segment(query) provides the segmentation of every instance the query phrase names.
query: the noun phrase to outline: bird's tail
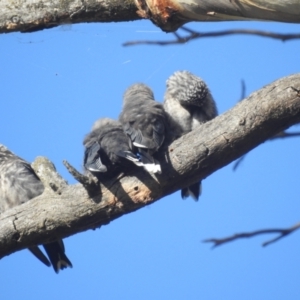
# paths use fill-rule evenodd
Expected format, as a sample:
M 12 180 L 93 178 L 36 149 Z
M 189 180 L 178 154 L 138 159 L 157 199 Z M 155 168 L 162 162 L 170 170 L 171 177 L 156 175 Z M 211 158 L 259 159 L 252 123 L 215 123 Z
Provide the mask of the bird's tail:
M 189 197 L 190 196 L 197 202 L 201 194 L 202 190 L 202 185 L 201 181 L 199 181 L 187 187 L 182 189 L 181 191 L 181 195 L 182 199 L 185 199 Z
M 72 269 L 72 264 L 66 255 L 64 245 L 62 240 L 57 240 L 57 241 L 43 245 L 46 252 L 51 262 L 55 272 L 57 273 L 61 270 L 66 269 L 64 268 L 71 267 Z
M 50 268 L 51 264 L 47 258 L 44 254 L 39 248 L 38 246 L 31 246 L 33 247 L 29 247 L 28 250 L 37 258 L 43 263 Z

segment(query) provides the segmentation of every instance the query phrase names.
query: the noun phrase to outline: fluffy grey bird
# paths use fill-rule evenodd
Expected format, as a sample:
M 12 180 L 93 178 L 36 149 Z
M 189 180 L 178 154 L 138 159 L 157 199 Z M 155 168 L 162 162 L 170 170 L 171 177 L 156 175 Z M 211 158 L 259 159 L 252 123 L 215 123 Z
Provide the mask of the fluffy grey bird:
M 168 134 L 169 142 L 170 142 L 193 130 L 202 124 L 212 119 L 217 116 L 217 108 L 214 100 L 205 82 L 200 78 L 187 71 L 177 71 L 169 77 L 166 83 L 167 87 L 164 98 L 163 106 L 169 118 L 170 130 Z M 184 199 L 190 196 L 197 201 L 201 193 L 201 182 L 198 182 L 186 188 L 182 189 L 181 194 L 182 198 Z
M 132 143 L 128 136 L 126 135 L 120 122 L 107 118 L 101 118 L 95 122 L 90 133 L 85 138 L 83 142 L 85 147 L 84 162 L 84 167 L 95 175 L 97 176 L 102 174 L 108 177 L 112 176 L 121 171 L 125 171 L 134 167 L 133 163 L 138 166 L 144 166 L 139 157 L 132 152 Z
M 149 167 L 148 171 L 154 173 L 161 173 L 161 168 L 159 163 L 153 158 L 153 154 L 159 150 L 165 140 L 165 136 L 168 124 L 167 117 L 162 105 L 154 100 L 154 96 L 152 90 L 147 85 L 140 83 L 131 85 L 125 92 L 123 99 L 123 109 L 119 117 L 119 119 L 123 126 L 125 132 L 130 138 L 134 146 L 142 161 L 146 161 Z
M 4 146 L 0 144 L 0 213 L 6 210 L 24 203 L 42 194 L 44 190 L 44 186 L 28 163 L 19 157 L 15 155 Z M 64 246 L 62 240 L 57 240 L 57 241 L 49 243 L 43 245 L 46 252 L 51 262 L 47 258 L 39 248 L 38 246 L 33 246 L 28 249 L 42 262 L 47 266 L 51 266 L 51 263 L 56 273 L 67 267 L 72 267 L 72 264 L 65 254 Z

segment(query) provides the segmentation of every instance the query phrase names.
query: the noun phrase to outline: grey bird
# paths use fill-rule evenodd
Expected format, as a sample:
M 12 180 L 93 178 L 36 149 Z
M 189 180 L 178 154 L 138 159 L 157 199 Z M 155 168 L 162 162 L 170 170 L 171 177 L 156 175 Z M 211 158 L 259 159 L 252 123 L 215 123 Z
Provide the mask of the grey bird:
M 152 173 L 161 173 L 161 167 L 158 161 L 153 158 L 153 154 L 159 150 L 164 141 L 168 124 L 167 117 L 162 105 L 154 100 L 154 96 L 152 91 L 146 84 L 138 83 L 129 87 L 125 92 L 123 98 L 123 109 L 119 117 L 119 119 L 123 126 L 125 132 L 129 137 L 138 154 L 143 162 L 147 163 L 148 168 L 147 170 Z
M 4 146 L 0 144 L 0 213 L 1 213 L 11 208 L 22 204 L 42 194 L 44 190 L 44 186 L 29 164 L 21 158 L 15 155 Z M 65 254 L 64 244 L 62 240 L 58 240 L 43 245 L 46 252 L 51 262 L 51 264 L 48 259 L 39 248 L 38 246 L 32 246 L 28 248 L 37 258 L 47 266 L 53 266 L 55 272 L 57 273 L 61 270 L 67 267 L 72 267 L 72 264 Z
M 135 165 L 140 167 L 144 166 L 139 157 L 131 151 L 133 147 L 131 141 L 127 135 L 126 135 L 120 122 L 109 118 L 101 118 L 95 122 L 90 133 L 86 135 L 83 143 L 85 147 L 84 160 L 84 168 L 90 171 L 96 176 L 100 177 L 103 175 L 107 178 L 115 175 L 120 172 L 132 169 Z
M 165 93 L 163 106 L 168 116 L 170 126 L 170 130 L 168 134 L 169 142 L 170 142 L 195 129 L 202 124 L 214 118 L 218 115 L 216 104 L 205 82 L 200 78 L 187 71 L 177 71 L 169 77 L 166 83 L 167 88 Z M 190 196 L 197 201 L 201 193 L 201 182 L 197 182 L 181 190 L 181 197 L 184 199 Z

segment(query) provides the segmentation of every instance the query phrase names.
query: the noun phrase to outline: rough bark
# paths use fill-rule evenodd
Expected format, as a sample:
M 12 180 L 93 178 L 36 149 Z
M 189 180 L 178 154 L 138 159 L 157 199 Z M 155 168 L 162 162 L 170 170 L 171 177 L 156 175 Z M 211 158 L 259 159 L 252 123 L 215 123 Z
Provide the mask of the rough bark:
M 127 21 L 141 19 L 136 12 L 137 10 L 133 0 L 41 0 L 0 0 L 0 33 L 6 33 L 15 31 L 28 32 L 50 28 L 65 24 L 71 24 L 89 22 L 114 22 Z
M 300 23 L 300 2 L 297 0 L 41 0 L 1 0 L 0 5 L 0 33 L 4 33 L 16 31 L 26 32 L 39 30 L 54 27 L 59 25 L 80 23 L 87 22 L 114 22 L 134 20 L 144 18 L 149 19 L 166 32 L 174 31 L 184 24 L 191 21 L 218 21 L 251 20 L 262 20 L 295 23 Z
M 184 24 L 191 21 L 222 21 L 263 20 L 296 23 L 300 23 L 300 2 L 297 0 L 136 0 L 139 6 L 139 14 L 145 18 L 149 18 L 164 31 L 174 31 Z
M 98 190 L 89 194 L 81 184 L 68 185 L 59 177 L 55 173 L 52 164 L 41 158 L 36 161 L 33 166 L 43 182 L 47 187 L 42 195 L 20 206 L 7 211 L 0 215 L 0 258 L 31 245 L 44 243 L 59 238 L 63 238 L 93 228 L 106 224 L 115 219 L 150 204 L 171 193 L 182 188 L 193 181 L 197 181 L 206 177 L 244 154 L 274 135 L 296 123 L 300 122 L 300 73 L 278 80 L 254 93 L 230 110 L 209 122 L 204 124 L 197 130 L 186 135 L 172 143 L 158 158 L 162 163 L 162 174 L 154 178 L 141 169 L 126 176 L 121 176 L 102 183 Z

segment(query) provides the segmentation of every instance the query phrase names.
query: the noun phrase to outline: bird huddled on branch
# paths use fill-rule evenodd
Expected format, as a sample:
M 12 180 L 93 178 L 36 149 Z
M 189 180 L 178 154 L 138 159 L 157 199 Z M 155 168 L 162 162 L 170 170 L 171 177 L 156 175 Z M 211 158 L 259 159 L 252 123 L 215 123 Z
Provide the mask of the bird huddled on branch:
M 124 171 L 129 168 L 132 169 L 134 165 L 145 168 L 147 167 L 133 151 L 133 146 L 130 138 L 126 135 L 120 122 L 107 118 L 101 118 L 95 122 L 90 133 L 86 135 L 83 143 L 85 147 L 84 164 L 85 169 L 91 172 L 97 176 L 111 177 L 119 172 Z
M 83 164 L 86 172 L 91 172 L 99 178 L 109 178 L 137 167 L 142 167 L 151 174 L 158 174 L 163 173 L 160 163 L 155 157 L 158 152 L 178 138 L 217 116 L 217 108 L 212 96 L 205 82 L 200 78 L 187 71 L 178 71 L 169 77 L 166 83 L 167 87 L 163 104 L 156 102 L 152 91 L 147 85 L 141 83 L 133 84 L 125 91 L 123 99 L 123 107 L 118 121 L 107 118 L 98 119 L 94 124 L 90 133 L 85 136 L 83 143 L 85 148 Z M 25 161 L 11 152 L 4 146 L 0 145 L 0 213 L 26 202 L 44 193 L 44 186 L 30 165 Z M 57 274 L 60 270 L 72 266 L 71 261 L 66 257 L 63 241 L 59 239 L 42 245 L 48 255 L 48 259 L 36 244 L 28 248 L 41 262 L 48 266 L 52 266 Z M 183 199 L 191 195 L 197 201 L 201 193 L 201 182 L 196 182 L 183 189 L 181 194 Z
M 187 71 L 177 71 L 169 77 L 166 83 L 167 87 L 164 98 L 163 105 L 155 101 L 153 92 L 148 86 L 142 83 L 132 84 L 125 92 L 123 98 L 123 108 L 119 117 L 119 122 L 107 118 L 99 119 L 94 125 L 91 132 L 84 139 L 85 150 L 84 163 L 85 168 L 95 174 L 109 176 L 132 167 L 132 163 L 138 166 L 143 166 L 145 170 L 153 174 L 162 172 L 160 164 L 154 157 L 163 145 L 168 145 L 178 138 L 217 116 L 217 110 L 215 102 L 205 82 L 200 78 Z M 181 193 L 183 200 L 189 196 L 197 201 L 201 193 L 201 182 L 196 182 L 183 189 Z
M 168 78 L 166 82 L 167 87 L 164 98 L 163 106 L 168 116 L 169 125 L 168 138 L 170 143 L 181 136 L 195 129 L 202 124 L 212 119 L 217 116 L 217 108 L 214 100 L 206 84 L 202 79 L 187 71 L 177 71 Z M 184 199 L 190 196 L 197 201 L 201 193 L 201 181 L 192 184 L 189 186 L 181 190 L 181 197 Z
M 140 156 L 141 160 L 146 162 L 148 164 L 152 162 L 153 166 L 152 173 L 161 173 L 161 167 L 158 161 L 153 156 L 161 147 L 165 139 L 168 123 L 166 114 L 161 103 L 156 102 L 152 91 L 149 87 L 142 83 L 138 83 L 131 86 L 125 91 L 123 99 L 123 108 L 119 118 L 125 132 L 131 140 L 136 152 Z

